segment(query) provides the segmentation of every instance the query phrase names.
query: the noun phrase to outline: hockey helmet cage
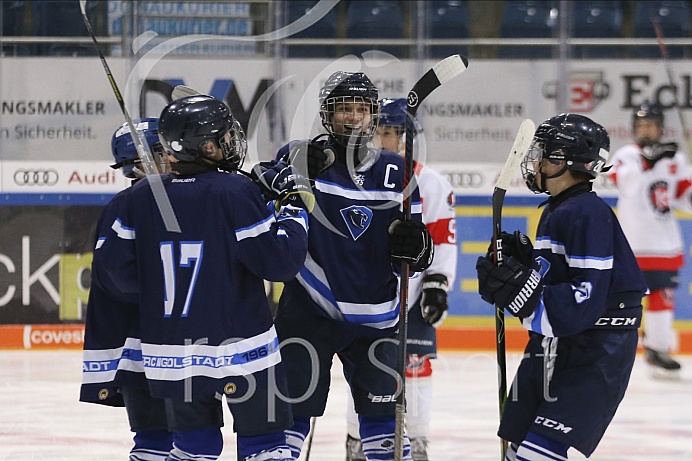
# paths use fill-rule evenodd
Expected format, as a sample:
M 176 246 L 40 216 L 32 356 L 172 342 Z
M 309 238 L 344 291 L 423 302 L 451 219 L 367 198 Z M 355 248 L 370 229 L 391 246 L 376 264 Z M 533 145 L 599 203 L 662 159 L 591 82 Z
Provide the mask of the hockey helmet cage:
M 319 92 L 320 114 L 322 124 L 330 135 L 343 145 L 361 146 L 370 141 L 373 137 L 379 121 L 379 113 L 378 92 L 377 88 L 364 73 L 358 72 L 354 73 L 338 71 L 332 74 L 327 80 Z M 333 117 L 335 110 L 335 105 L 339 102 L 361 102 L 370 105 L 370 123 L 366 130 L 358 136 L 353 136 L 349 133 L 335 133 L 333 126 Z
M 210 160 L 202 146 L 212 140 L 223 151 L 223 159 L 219 161 L 228 171 L 240 169 L 246 155 L 247 145 L 244 133 L 239 123 L 232 115 L 228 107 L 221 101 L 208 95 L 196 95 L 182 98 L 174 101 L 164 108 L 161 114 L 159 124 L 159 132 L 161 141 L 166 150 L 177 159 L 182 162 L 209 162 Z
M 131 131 L 128 123 L 124 123 L 113 133 L 111 141 L 111 150 L 116 163 L 110 166 L 111 168 L 118 169 L 122 169 L 123 175 L 129 178 L 135 178 L 135 165 L 141 163 Z M 163 164 L 162 153 L 162 147 L 159 139 L 158 126 L 158 119 L 154 118 L 133 119 L 133 124 L 135 128 L 144 138 L 153 156 L 156 163 Z
M 558 161 L 565 160 L 565 169 L 552 177 L 558 176 L 566 170 L 579 171 L 585 173 L 593 179 L 602 171 L 606 171 L 610 167 L 605 167 L 609 156 L 610 142 L 608 134 L 604 127 L 588 118 L 578 114 L 563 113 L 553 117 L 540 124 L 536 131 L 528 153 L 522 163 L 522 173 L 529 189 L 535 192 L 546 192 L 538 188 L 536 181 L 536 175 L 540 169 L 540 164 L 543 159 Z

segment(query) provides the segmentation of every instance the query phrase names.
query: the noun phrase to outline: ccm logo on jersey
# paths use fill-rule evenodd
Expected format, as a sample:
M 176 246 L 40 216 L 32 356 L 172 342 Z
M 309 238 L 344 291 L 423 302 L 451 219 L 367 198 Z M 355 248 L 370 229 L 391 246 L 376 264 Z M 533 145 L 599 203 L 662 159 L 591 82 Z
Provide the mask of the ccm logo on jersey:
M 535 270 L 532 270 L 529 278 L 519 293 L 508 307 L 514 314 L 518 313 L 524 305 L 527 300 L 531 297 L 535 290 L 539 285 L 541 277 Z M 499 242 L 502 240 L 496 240 Z
M 597 326 L 628 326 L 632 325 L 633 326 L 637 324 L 638 317 L 617 317 L 613 318 L 609 317 L 602 317 L 594 324 Z
M 533 423 L 537 424 L 560 431 L 564 433 L 568 433 L 573 429 L 570 427 L 566 427 L 563 423 L 552 420 L 538 415 Z

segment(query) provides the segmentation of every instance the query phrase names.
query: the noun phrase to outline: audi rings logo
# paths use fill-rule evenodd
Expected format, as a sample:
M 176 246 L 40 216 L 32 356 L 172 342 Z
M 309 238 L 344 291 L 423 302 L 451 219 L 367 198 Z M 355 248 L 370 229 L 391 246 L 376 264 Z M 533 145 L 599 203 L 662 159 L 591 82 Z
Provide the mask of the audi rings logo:
M 56 170 L 52 169 L 19 169 L 14 174 L 14 181 L 17 185 L 24 186 L 52 186 L 56 184 L 59 176 Z
M 484 183 L 484 174 L 478 171 L 457 171 L 453 172 L 449 172 L 446 174 L 449 181 L 453 188 L 477 189 L 482 187 Z

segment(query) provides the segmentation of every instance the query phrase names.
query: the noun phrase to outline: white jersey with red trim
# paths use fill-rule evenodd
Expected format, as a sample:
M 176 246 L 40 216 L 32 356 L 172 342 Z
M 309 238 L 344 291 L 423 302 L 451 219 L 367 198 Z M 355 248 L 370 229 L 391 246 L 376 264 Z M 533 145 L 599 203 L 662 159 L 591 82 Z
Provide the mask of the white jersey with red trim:
M 651 167 L 649 162 L 643 157 L 641 147 L 634 143 L 622 147 L 615 154 L 612 160 L 613 166 L 608 176 L 616 184 L 619 194 L 617 205 L 618 217 L 625 234 L 636 256 L 642 270 L 666 270 L 673 271 L 679 269 L 683 263 L 683 239 L 680 227 L 674 216 L 673 210 L 692 212 L 692 194 L 690 165 L 685 154 L 679 150 L 672 158 L 662 158 Z
M 449 289 L 455 281 L 457 262 L 455 204 L 454 196 L 452 188 L 448 181 L 440 174 L 434 170 L 416 162 L 414 171 L 419 189 L 422 205 L 422 219 L 431 234 L 434 244 L 434 257 L 431 266 L 418 276 L 409 280 L 409 306 L 412 306 L 419 295 L 421 281 L 426 275 L 435 274 L 446 275 Z

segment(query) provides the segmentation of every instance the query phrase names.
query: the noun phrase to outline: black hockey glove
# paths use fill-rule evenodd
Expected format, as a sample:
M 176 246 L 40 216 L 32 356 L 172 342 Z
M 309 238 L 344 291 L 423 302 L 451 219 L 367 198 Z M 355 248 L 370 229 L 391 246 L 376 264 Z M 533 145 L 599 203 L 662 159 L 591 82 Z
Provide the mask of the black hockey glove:
M 307 179 L 298 173 L 296 169 L 284 161 L 278 161 L 275 160 L 267 162 L 261 162 L 253 167 L 250 173 L 251 178 L 257 183 L 266 200 L 276 200 L 275 207 L 277 211 L 284 205 L 291 205 L 303 208 L 310 213 L 314 207 L 315 198 L 311 188 Z
M 335 153 L 333 149 L 328 146 L 306 141 L 300 141 L 293 145 L 285 159 L 289 163 L 297 168 L 302 175 L 307 177 L 313 182 L 318 174 L 332 166 L 335 160 Z
M 512 256 L 525 266 L 531 267 L 534 261 L 533 256 L 533 246 L 531 240 L 519 230 L 517 230 L 512 234 L 502 231 L 501 234 L 503 259 L 507 259 Z M 491 242 L 488 249 L 488 253 L 486 257 L 492 261 L 493 259 L 493 243 Z
M 479 283 L 479 292 L 484 301 L 509 310 L 512 315 L 522 319 L 531 315 L 538 305 L 543 287 L 542 278 L 538 272 L 522 264 L 513 257 L 507 258 L 502 266 L 495 266 L 492 261 L 486 257 L 479 257 L 476 264 Z
M 678 144 L 674 142 L 670 142 L 668 143 L 656 143 L 650 146 L 645 146 L 642 150 L 642 155 L 646 158 L 649 168 L 653 168 L 658 161 L 664 158 L 672 158 L 678 150 Z
M 446 317 L 448 312 L 448 305 L 447 296 L 448 282 L 446 276 L 439 274 L 432 274 L 424 277 L 421 283 L 421 290 L 420 303 L 423 320 L 429 325 L 435 327 L 439 326 Z
M 411 271 L 418 272 L 422 271 L 428 268 L 432 262 L 434 249 L 432 238 L 425 224 L 420 221 L 403 221 L 400 219 L 396 219 L 391 222 L 388 230 L 389 236 L 388 245 L 392 261 L 396 264 L 407 262 Z

